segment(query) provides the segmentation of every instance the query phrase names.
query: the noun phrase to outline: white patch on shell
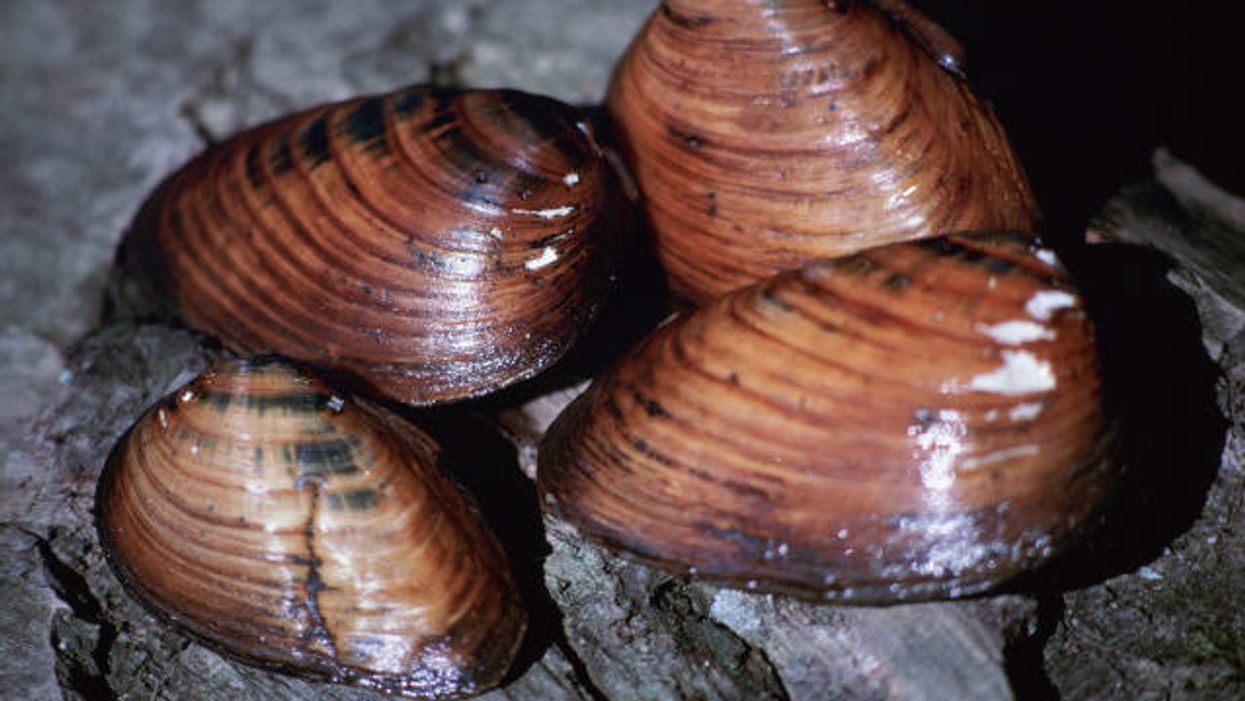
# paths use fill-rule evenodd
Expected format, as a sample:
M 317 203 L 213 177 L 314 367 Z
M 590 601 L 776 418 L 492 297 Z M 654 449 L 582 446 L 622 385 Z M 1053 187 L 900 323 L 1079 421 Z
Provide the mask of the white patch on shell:
M 562 180 L 567 187 L 573 187 L 580 182 L 580 175 L 576 172 L 571 172 L 564 176 Z
M 1008 417 L 1012 422 L 1029 421 L 1034 420 L 1043 411 L 1043 404 L 1038 402 L 1032 403 L 1024 403 L 1018 404 L 1008 411 Z
M 989 556 L 989 546 L 978 537 L 979 529 L 971 516 L 961 514 L 941 516 L 933 520 L 901 518 L 898 525 L 901 530 L 913 532 L 926 543 L 922 556 L 909 565 L 919 573 L 936 576 L 956 575 L 978 566 L 981 561 Z
M 917 463 L 922 483 L 928 489 L 940 491 L 948 489 L 954 483 L 956 464 L 960 455 L 966 451 L 964 440 L 969 432 L 963 417 L 958 411 L 944 409 L 938 412 L 938 421 L 923 425 L 908 426 L 907 433 L 916 445 L 912 456 Z
M 885 206 L 889 209 L 897 209 L 903 207 L 908 201 L 911 196 L 917 192 L 918 188 L 916 185 L 911 185 L 902 191 L 893 193 L 889 196 Z
M 192 390 L 188 389 L 181 393 L 179 398 L 182 403 L 189 402 L 195 398 L 195 394 Z
M 977 458 L 965 458 L 960 465 L 960 469 L 971 470 L 986 465 L 1021 457 L 1036 455 L 1040 453 L 1040 446 L 1036 444 L 1026 444 L 992 452 Z
M 1025 310 L 1033 318 L 1039 321 L 1049 321 L 1056 310 L 1074 306 L 1076 302 L 1076 297 L 1068 292 L 1060 290 L 1039 290 L 1025 303 Z
M 450 255 L 441 260 L 445 270 L 455 277 L 469 279 L 479 277 L 487 267 L 487 262 L 483 255 Z
M 1024 351 L 1002 351 L 1003 365 L 991 372 L 974 376 L 970 381 L 968 387 L 973 390 L 1008 395 L 1018 395 L 1053 390 L 1057 385 L 1057 381 L 1049 362 L 1039 359 L 1031 353 Z
M 576 210 L 575 205 L 567 205 L 562 207 L 550 208 L 538 210 L 519 208 L 512 208 L 511 212 L 518 214 L 524 214 L 536 216 L 545 219 L 553 219 L 567 216 Z
M 494 226 L 489 229 L 488 234 L 492 237 L 499 240 L 503 238 L 503 232 L 498 226 Z
M 1037 258 L 1047 265 L 1054 268 L 1062 268 L 1061 262 L 1055 252 L 1049 249 L 1043 248 L 1038 248 L 1034 253 Z
M 1040 324 L 1026 320 L 1010 320 L 993 325 L 977 324 L 976 329 L 999 343 L 1007 345 L 1017 345 L 1042 340 L 1052 340 L 1056 338 L 1056 332 Z
M 536 270 L 548 266 L 557 260 L 559 256 L 555 247 L 551 246 L 546 246 L 538 257 L 531 259 L 526 262 L 524 267 L 528 270 Z
M 681 316 L 680 312 L 674 311 L 669 314 L 658 323 L 657 328 L 660 328 L 668 324 Z

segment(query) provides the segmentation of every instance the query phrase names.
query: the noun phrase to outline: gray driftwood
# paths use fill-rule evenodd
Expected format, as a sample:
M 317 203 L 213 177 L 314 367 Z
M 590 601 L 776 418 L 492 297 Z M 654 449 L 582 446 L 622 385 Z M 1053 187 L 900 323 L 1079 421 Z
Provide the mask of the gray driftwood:
M 1245 204 L 1160 152 L 1153 181 L 1125 188 L 1105 206 L 1089 232 L 1094 244 L 1065 252 L 1097 300 L 1127 419 L 1131 484 L 1096 540 L 1014 591 L 968 601 L 873 609 L 821 606 L 705 586 L 620 560 L 539 516 L 529 476 L 540 431 L 579 386 L 566 379 L 545 393 L 482 403 L 433 419 L 448 437 L 498 430 L 498 438 L 455 446 L 490 458 L 478 471 L 459 475 L 514 538 L 508 543 L 526 584 L 537 630 L 514 681 L 486 698 L 609 701 L 628 699 L 772 699 L 1245 698 L 1245 512 Z M 598 100 L 613 59 L 649 8 L 647 2 L 414 3 L 399 10 L 379 0 L 288 10 L 285 3 L 174 2 L 162 7 L 119 1 L 70 9 L 68 3 L 6 3 L 3 49 L 9 163 L 0 174 L 13 206 L 2 213 L 4 325 L 0 340 L 0 699 L 336 699 L 376 697 L 365 692 L 273 675 L 225 660 L 157 622 L 124 593 L 104 565 L 91 522 L 95 480 L 112 442 L 146 406 L 202 368 L 219 351 L 187 331 L 111 313 L 98 322 L 112 250 L 144 192 L 209 139 L 300 105 L 420 80 L 516 85 L 585 103 Z
M 1205 318 L 1220 319 L 1200 340 L 1222 361 L 1235 360 L 1218 382 L 1220 408 L 1233 421 L 1214 465 L 1166 465 L 1206 489 L 1173 495 L 1192 503 L 1167 503 L 1170 493 L 1144 494 L 1126 509 L 1194 509 L 1186 517 L 1137 551 L 1109 541 L 1095 546 L 1120 573 L 1103 583 L 1083 582 L 1056 572 L 1052 581 L 1093 585 L 1062 596 L 1009 594 L 961 602 L 878 608 L 842 608 L 707 587 L 632 564 L 583 542 L 569 528 L 547 522 L 543 534 L 549 548 L 517 546 L 538 570 L 533 589 L 541 619 L 538 641 L 518 679 L 492 697 L 519 699 L 820 699 L 1010 698 L 1014 685 L 1053 685 L 1072 698 L 1093 697 L 1122 685 L 1152 691 L 1167 683 L 1202 690 L 1239 688 L 1242 638 L 1241 527 L 1242 377 L 1238 278 L 1203 276 L 1196 266 L 1174 267 L 1173 278 L 1199 301 Z M 0 542 L 5 625 L 0 644 L 8 694 L 20 689 L 16 698 L 362 698 L 371 694 L 328 685 L 310 684 L 234 664 L 168 630 L 127 597 L 103 565 L 91 520 L 94 481 L 111 443 L 145 407 L 204 367 L 215 351 L 191 333 L 156 324 L 117 320 L 90 334 L 72 349 L 40 409 L 23 419 L 7 453 Z M 1175 202 L 1213 192 L 1205 182 L 1200 189 L 1171 190 L 1156 184 L 1123 194 L 1106 207 L 1097 231 L 1117 239 L 1139 235 L 1181 257 L 1184 241 L 1165 238 L 1187 230 L 1189 237 L 1244 234 Z M 515 445 L 494 451 L 496 478 L 516 485 L 507 499 L 527 502 L 513 518 L 536 526 L 535 499 L 521 467 L 534 455 L 532 440 L 577 386 L 513 405 L 478 406 L 442 422 L 442 430 L 500 425 Z M 1161 220 L 1150 211 L 1156 202 L 1187 220 Z M 1160 160 L 1160 178 L 1184 168 L 1166 158 Z M 1041 641 L 1047 634 L 1046 677 L 1041 675 Z M 461 477 L 468 484 L 495 477 L 478 474 Z M 1138 522 L 1127 519 L 1121 527 L 1135 534 Z M 1228 425 L 1208 417 L 1219 436 Z

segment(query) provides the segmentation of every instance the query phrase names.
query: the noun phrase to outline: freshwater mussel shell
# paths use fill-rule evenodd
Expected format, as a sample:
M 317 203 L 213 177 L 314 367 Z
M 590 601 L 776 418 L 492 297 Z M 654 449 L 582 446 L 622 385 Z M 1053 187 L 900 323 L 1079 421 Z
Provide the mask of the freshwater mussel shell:
M 675 291 L 700 304 L 726 291 L 814 261 L 896 241 L 974 230 L 1033 230 L 1037 212 L 1026 178 L 998 121 L 959 75 L 945 69 L 959 61 L 952 50 L 931 53 L 930 48 L 955 42 L 917 11 L 896 0 L 884 2 L 889 14 L 866 2 L 807 0 L 779 3 L 708 0 L 667 0 L 652 16 L 616 67 L 606 102 L 626 160 L 640 188 L 660 257 Z
M 143 205 L 123 243 L 120 259 L 152 297 L 191 327 L 221 338 L 227 347 L 242 354 L 278 353 L 333 369 L 367 391 L 415 405 L 432 404 L 480 395 L 534 375 L 560 359 L 590 321 L 607 286 L 607 245 L 614 219 L 609 173 L 586 119 L 578 110 L 552 99 L 512 90 L 454 90 L 417 86 L 390 93 L 318 107 L 253 128 L 205 151 L 164 182 Z
M 246 663 L 312 678 L 418 697 L 454 698 L 476 694 L 499 684 L 510 667 L 526 628 L 526 615 L 514 587 L 507 560 L 473 503 L 437 470 L 438 445 L 422 431 L 384 409 L 335 391 L 303 369 L 272 357 L 228 362 L 211 369 L 154 406 L 127 432 L 110 455 L 97 491 L 97 528 L 110 565 L 128 591 L 159 616 L 217 650 Z
M 591 385 L 552 425 L 540 447 L 538 481 L 544 507 L 587 537 L 620 553 L 668 570 L 738 587 L 851 603 L 880 603 L 961 596 L 984 590 L 1051 559 L 1095 521 L 1117 478 L 1114 425 L 1104 407 L 1094 330 L 1076 290 L 1053 254 L 1020 234 L 977 234 L 894 244 L 785 273 L 727 295 L 661 327 Z

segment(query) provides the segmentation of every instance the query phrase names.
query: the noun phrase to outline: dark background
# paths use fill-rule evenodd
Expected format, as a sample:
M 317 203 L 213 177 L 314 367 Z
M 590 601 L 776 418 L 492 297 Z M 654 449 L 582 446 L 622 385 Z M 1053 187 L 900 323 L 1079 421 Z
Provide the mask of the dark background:
M 1151 176 L 1150 158 L 1154 148 L 1165 147 L 1227 189 L 1245 194 L 1245 28 L 1239 2 L 1129 3 L 1015 2 L 980 0 L 916 0 L 912 2 L 965 44 L 968 76 L 976 93 L 993 104 L 1027 170 L 1046 219 L 1045 234 L 1055 242 L 1080 238 L 1087 218 L 1120 186 L 1146 180 Z

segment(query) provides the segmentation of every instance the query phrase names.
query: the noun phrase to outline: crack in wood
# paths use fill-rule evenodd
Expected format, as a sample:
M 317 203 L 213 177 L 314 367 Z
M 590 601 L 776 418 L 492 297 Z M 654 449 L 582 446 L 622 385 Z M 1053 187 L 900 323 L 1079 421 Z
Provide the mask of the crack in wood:
M 109 683 L 110 654 L 119 632 L 93 593 L 85 576 L 56 553 L 50 539 L 22 528 L 25 533 L 33 538 L 49 588 L 68 607 L 71 617 L 95 628 L 91 632 L 69 622 L 53 623 L 49 632 L 49 643 L 57 659 L 59 683 L 64 691 L 70 691 L 83 698 L 104 701 L 112 701 L 120 697 Z M 76 655 L 87 645 L 91 645 L 87 658 Z
M 585 662 L 578 654 L 570 643 L 564 628 L 559 628 L 552 643 L 563 653 L 571 668 L 572 680 L 587 696 L 590 701 L 609 701 L 609 695 L 596 685 Z

